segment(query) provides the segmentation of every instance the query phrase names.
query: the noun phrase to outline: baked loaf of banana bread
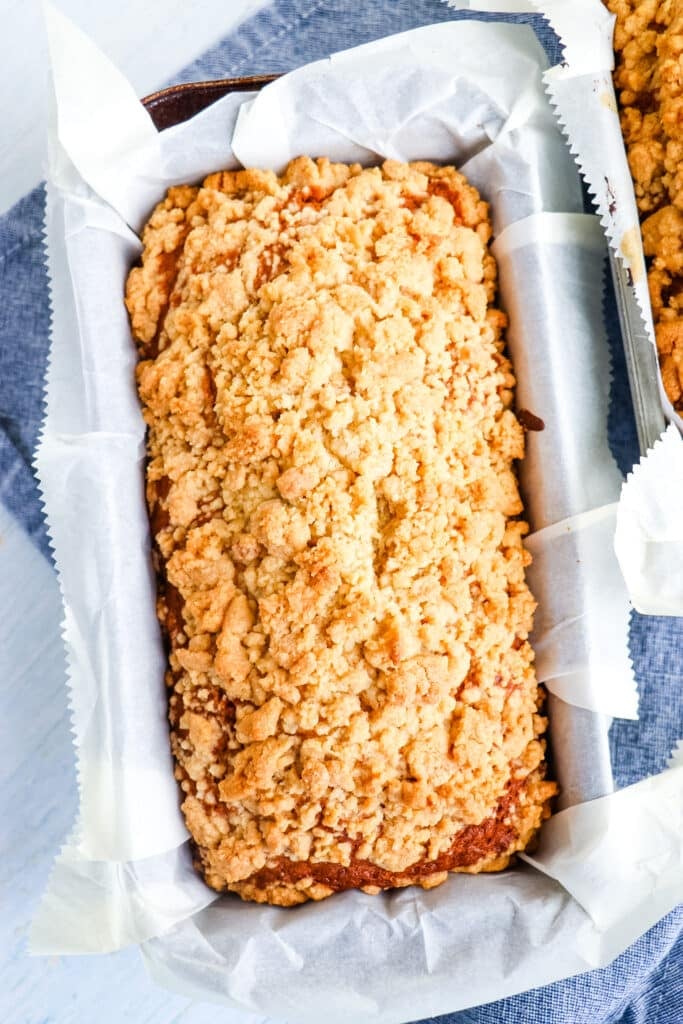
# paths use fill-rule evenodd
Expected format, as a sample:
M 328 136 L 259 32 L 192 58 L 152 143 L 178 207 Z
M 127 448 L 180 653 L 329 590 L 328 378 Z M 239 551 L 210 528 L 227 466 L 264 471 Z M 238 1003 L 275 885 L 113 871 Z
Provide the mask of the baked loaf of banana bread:
M 452 871 L 499 870 L 535 836 L 556 787 L 544 779 L 544 721 L 528 638 L 535 603 L 525 583 L 524 523 L 513 463 L 523 456 L 524 432 L 511 409 L 514 380 L 503 346 L 504 315 L 493 307 L 496 283 L 487 206 L 454 167 L 392 162 L 370 169 L 299 157 L 281 175 L 255 170 L 211 174 L 200 187 L 172 187 L 144 229 L 141 264 L 129 273 L 126 301 L 140 357 L 137 380 L 148 431 L 147 491 L 158 580 L 158 613 L 169 647 L 168 683 L 172 747 L 197 865 L 210 887 L 286 906 L 358 886 L 368 892 L 411 884 L 436 886 Z

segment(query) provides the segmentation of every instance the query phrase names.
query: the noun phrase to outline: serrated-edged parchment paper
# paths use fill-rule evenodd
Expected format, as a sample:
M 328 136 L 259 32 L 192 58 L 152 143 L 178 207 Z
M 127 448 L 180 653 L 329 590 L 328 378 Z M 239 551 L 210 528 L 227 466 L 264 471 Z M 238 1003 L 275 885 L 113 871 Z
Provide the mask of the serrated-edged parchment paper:
M 596 207 L 610 247 L 629 273 L 630 290 L 650 341 L 656 350 L 656 345 L 637 207 L 623 141 L 612 79 L 613 58 L 612 41 L 614 17 L 599 0 L 456 0 L 447 0 L 450 7 L 475 11 L 535 12 L 544 15 L 559 37 L 564 49 L 564 61 L 546 71 L 543 77 L 550 101 Z M 620 540 L 616 547 L 618 560 L 632 603 L 638 611 L 649 614 L 683 616 L 683 587 L 674 582 L 683 578 L 683 518 L 671 490 L 662 486 L 662 464 L 667 459 L 672 480 L 680 462 L 669 430 L 669 439 L 649 452 L 640 462 L 637 475 L 631 474 L 625 484 L 619 508 Z M 679 431 L 683 431 L 683 420 L 673 408 L 658 377 L 659 391 L 663 414 Z M 654 509 L 657 517 L 657 541 L 648 532 Z M 666 535 L 666 556 L 662 540 Z
M 47 387 L 47 415 L 37 460 L 65 608 L 64 631 L 80 790 L 79 825 L 60 855 L 32 929 L 33 952 L 103 952 L 137 941 L 155 978 L 190 995 L 227 1003 L 230 1021 L 396 1022 L 434 1015 L 520 991 L 605 963 L 680 899 L 680 831 L 672 813 L 680 768 L 613 795 L 599 755 L 578 757 L 571 741 L 582 715 L 635 713 L 635 688 L 627 650 L 625 593 L 604 550 L 599 574 L 583 565 L 612 520 L 621 482 L 605 442 L 609 369 L 600 315 L 603 244 L 595 219 L 583 215 L 578 175 L 543 91 L 544 53 L 529 27 L 472 23 L 431 26 L 361 47 L 294 72 L 255 95 L 230 95 L 185 124 L 158 134 L 123 78 L 80 32 L 48 7 L 55 108 L 46 224 L 54 317 Z M 194 875 L 168 752 L 161 641 L 156 622 L 143 484 L 144 432 L 133 380 L 134 350 L 122 300 L 126 272 L 140 252 L 136 234 L 167 186 L 243 162 L 278 168 L 300 152 L 370 163 L 386 156 L 456 162 L 491 204 L 513 359 L 519 359 L 520 399 L 547 427 L 530 437 L 522 482 L 532 523 L 536 595 L 547 619 L 535 636 L 554 701 L 565 710 L 550 723 L 557 776 L 575 803 L 554 815 L 531 859 L 495 876 L 453 876 L 437 890 L 407 889 L 375 897 L 354 891 L 289 911 L 216 896 Z M 608 604 L 621 616 L 613 633 L 596 638 L 594 624 Z M 623 892 L 628 912 L 603 913 L 607 879 L 611 898 Z M 107 138 L 101 155 L 93 144 L 102 110 L 107 112 Z M 624 856 L 614 861 L 615 826 L 622 831 Z M 562 591 L 562 601 L 546 599 L 545 587 Z M 647 837 L 633 824 L 647 822 Z

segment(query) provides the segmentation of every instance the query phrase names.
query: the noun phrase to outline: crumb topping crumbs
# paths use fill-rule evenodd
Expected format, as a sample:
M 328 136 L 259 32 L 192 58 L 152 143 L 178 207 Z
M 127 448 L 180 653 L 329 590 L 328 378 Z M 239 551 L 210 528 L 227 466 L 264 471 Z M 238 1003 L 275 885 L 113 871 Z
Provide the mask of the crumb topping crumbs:
M 173 749 L 186 819 L 208 884 L 285 906 L 357 884 L 369 892 L 400 884 L 438 885 L 450 870 L 498 869 L 534 835 L 556 787 L 543 779 L 543 720 L 528 638 L 535 603 L 525 583 L 525 525 L 512 461 L 523 457 L 524 433 L 511 409 L 514 380 L 504 349 L 505 316 L 492 306 L 496 283 L 487 206 L 454 168 L 389 161 L 371 170 L 302 157 L 291 162 L 282 176 L 258 170 L 214 173 L 199 187 L 172 187 L 144 230 L 142 263 L 129 274 L 126 301 L 140 354 L 137 381 L 149 434 L 147 490 L 160 577 L 158 611 L 171 646 L 168 676 Z
M 648 265 L 648 280 L 664 389 L 678 412 L 683 412 L 683 2 L 677 0 L 606 0 L 607 6 L 616 16 L 614 44 L 616 56 L 614 79 L 619 95 L 621 123 L 641 219 L 644 250 Z

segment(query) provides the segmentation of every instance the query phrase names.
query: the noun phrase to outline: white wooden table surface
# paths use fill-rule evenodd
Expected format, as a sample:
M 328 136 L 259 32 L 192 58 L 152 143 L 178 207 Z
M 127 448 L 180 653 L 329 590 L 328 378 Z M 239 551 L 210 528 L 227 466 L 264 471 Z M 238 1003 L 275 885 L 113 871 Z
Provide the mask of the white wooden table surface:
M 14 1024 L 214 1024 L 222 1018 L 219 1007 L 192 1003 L 158 988 L 147 979 L 136 949 L 99 957 L 28 958 L 26 951 L 28 924 L 44 888 L 55 853 L 72 825 L 76 804 L 75 779 L 64 682 L 64 666 L 59 632 L 60 606 L 56 582 L 50 567 L 0 504 L 0 700 L 2 707 L 0 778 L 0 1023 Z M 128 76 L 140 95 L 155 90 L 266 0 L 116 0 L 58 0 L 57 5 L 89 34 Z M 38 0 L 0 0 L 0 215 L 43 178 L 47 71 L 45 38 Z

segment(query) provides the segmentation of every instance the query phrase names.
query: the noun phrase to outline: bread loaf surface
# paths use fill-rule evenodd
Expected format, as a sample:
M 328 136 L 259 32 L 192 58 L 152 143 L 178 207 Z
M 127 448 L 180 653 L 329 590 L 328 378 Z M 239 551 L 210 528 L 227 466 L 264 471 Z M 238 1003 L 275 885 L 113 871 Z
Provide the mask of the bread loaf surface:
M 407 884 L 437 885 L 452 871 L 499 870 L 534 837 L 556 787 L 544 779 L 544 721 L 528 638 L 535 604 L 525 582 L 524 520 L 513 463 L 524 451 L 524 432 L 511 408 L 514 380 L 504 349 L 505 316 L 493 306 L 496 282 L 487 205 L 454 167 L 392 162 L 369 169 L 300 157 L 280 175 L 256 170 L 214 173 L 200 186 L 172 187 L 144 228 L 142 261 L 128 276 L 126 301 L 140 355 L 136 380 L 148 430 L 147 494 L 158 579 L 158 613 L 169 648 L 168 686 L 172 748 L 197 865 L 210 887 L 286 906 L 358 886 L 369 892 Z

